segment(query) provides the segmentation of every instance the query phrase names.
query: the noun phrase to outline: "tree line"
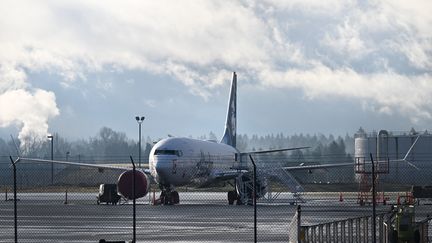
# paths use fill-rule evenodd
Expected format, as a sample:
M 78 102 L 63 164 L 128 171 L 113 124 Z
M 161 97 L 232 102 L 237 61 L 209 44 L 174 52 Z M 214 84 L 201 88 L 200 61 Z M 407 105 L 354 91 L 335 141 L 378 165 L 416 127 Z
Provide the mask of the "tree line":
M 241 134 L 237 135 L 237 147 L 241 152 L 296 147 L 310 147 L 306 149 L 293 151 L 288 157 L 292 160 L 303 162 L 313 161 L 314 162 L 338 162 L 349 160 L 354 152 L 354 137 L 347 134 L 345 137 L 319 134 L 296 134 L 289 136 L 282 133 L 272 134 L 262 136 Z M 96 135 L 88 138 L 71 141 L 57 133 L 53 134 L 53 157 L 58 160 L 81 161 L 91 162 L 94 161 L 106 161 L 123 159 L 127 160 L 129 156 L 138 157 L 138 142 L 133 139 L 129 139 L 124 132 L 115 131 L 107 127 L 102 127 Z M 21 141 L 16 138 L 6 140 L 0 137 L 0 155 L 3 161 L 10 155 L 17 155 L 17 148 L 19 148 L 21 154 L 30 157 L 49 159 L 51 158 L 51 141 L 47 138 L 31 138 Z M 142 160 L 147 161 L 151 149 L 156 141 L 149 137 L 142 140 Z M 197 139 L 210 140 L 219 140 L 214 133 L 210 132 L 209 134 L 197 137 Z
M 262 136 L 241 134 L 237 136 L 237 148 L 242 152 L 295 147 L 309 147 L 305 149 L 267 154 L 256 156 L 261 166 L 296 166 L 303 163 L 316 164 L 353 162 L 352 155 L 354 151 L 354 138 L 348 135 L 344 137 L 335 137 L 331 135 L 326 136 L 321 134 L 295 134 L 290 136 L 280 133 Z M 85 139 L 71 141 L 57 133 L 53 135 L 53 156 L 55 160 L 64 160 L 76 162 L 95 163 L 130 163 L 129 156 L 138 161 L 138 141 L 128 138 L 126 134 L 103 126 L 95 135 Z M 9 155 L 16 157 L 18 148 L 21 156 L 46 159 L 51 159 L 51 141 L 47 138 L 28 138 L 22 142 L 16 138 L 7 140 L 0 138 L 0 184 L 10 183 L 11 179 L 9 164 L 10 164 Z M 351 168 L 328 172 L 309 174 L 305 171 L 293 172 L 294 176 L 302 183 L 341 182 L 352 181 L 354 173 Z M 50 184 L 50 165 L 44 164 L 23 163 L 19 167 L 21 178 L 19 180 L 23 185 Z M 142 142 L 142 162 L 147 163 L 150 151 L 156 141 L 147 136 Z M 198 136 L 197 139 L 210 140 L 219 140 L 214 133 L 210 131 L 209 135 Z M 55 166 L 55 174 L 64 173 L 65 166 Z M 38 178 L 34 177 L 34 173 L 39 174 Z

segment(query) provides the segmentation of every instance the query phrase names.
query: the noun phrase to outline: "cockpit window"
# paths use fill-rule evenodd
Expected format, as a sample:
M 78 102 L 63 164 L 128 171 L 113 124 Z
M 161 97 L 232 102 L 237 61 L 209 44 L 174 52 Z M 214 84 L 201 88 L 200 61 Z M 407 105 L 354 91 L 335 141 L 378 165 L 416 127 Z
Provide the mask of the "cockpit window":
M 179 157 L 183 155 L 182 151 L 178 150 L 156 150 L 154 154 L 157 155 L 175 155 L 179 156 Z

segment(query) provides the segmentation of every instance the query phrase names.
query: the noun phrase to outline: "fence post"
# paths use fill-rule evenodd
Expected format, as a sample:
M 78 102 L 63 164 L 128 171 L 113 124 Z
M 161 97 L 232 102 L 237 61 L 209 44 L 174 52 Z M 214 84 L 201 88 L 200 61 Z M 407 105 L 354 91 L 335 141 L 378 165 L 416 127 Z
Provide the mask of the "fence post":
M 383 230 L 384 232 L 383 228 L 384 218 L 383 219 L 384 215 L 381 214 L 379 217 L 379 242 L 383 242 Z
M 370 155 L 372 166 L 372 204 L 373 208 L 372 213 L 373 213 L 372 218 L 372 238 L 373 236 L 372 242 L 375 243 L 376 243 L 376 197 L 375 178 L 375 166 L 372 154 L 371 152 Z M 377 162 L 379 162 L 379 157 L 378 160 Z M 376 143 L 379 144 L 379 142 Z M 378 151 L 377 151 L 378 153 L 380 152 Z
M 301 241 L 301 206 L 299 205 L 297 205 L 297 242 L 300 243 Z
M 256 243 L 257 241 L 257 197 L 256 192 L 257 194 L 256 185 L 256 165 L 254 161 L 252 159 L 253 163 L 253 198 L 254 216 L 254 242 Z
M 364 228 L 364 239 L 366 243 L 368 240 L 369 234 L 368 223 L 368 219 L 369 218 L 365 217 L 363 219 L 364 226 L 363 224 Z
M 360 218 L 358 218 L 356 222 L 356 228 L 357 226 L 356 231 L 357 231 L 356 234 L 357 242 L 363 242 L 360 240 L 362 240 L 361 236 L 362 232 L 362 228 L 361 226 L 362 224 Z
M 132 156 L 130 156 L 130 158 L 133 168 L 132 190 L 133 196 L 133 238 L 132 242 L 135 243 L 136 241 L 136 199 L 135 195 L 136 191 L 135 185 L 136 183 L 135 179 L 136 169 Z
M 64 204 L 68 204 L 68 191 L 66 188 L 65 195 L 65 199 Z
M 333 240 L 334 242 L 338 242 L 338 233 L 339 235 L 338 231 L 337 226 L 338 228 L 337 222 L 336 222 L 334 223 L 333 224 Z
M 257 241 L 257 214 L 256 195 L 256 166 L 255 162 L 252 157 L 252 155 L 249 155 L 250 158 L 253 165 L 253 197 L 254 215 L 254 242 L 256 243 Z M 298 236 L 300 232 L 300 229 L 298 226 L 297 232 Z M 299 240 L 298 242 L 300 242 Z
M 346 231 L 345 227 L 346 227 L 345 221 L 342 221 L 341 224 L 341 240 L 342 242 L 346 242 L 346 238 L 345 233 L 346 235 Z
M 317 242 L 318 240 L 317 239 L 316 230 L 316 226 L 313 226 L 312 229 L 312 242 Z
M 347 235 L 348 241 L 350 243 L 352 242 L 352 236 L 351 232 L 352 224 L 351 224 L 352 222 L 350 218 L 347 222 L 347 233 L 346 231 Z
M 18 241 L 18 234 L 17 229 L 18 231 L 17 220 L 17 200 L 16 183 L 16 163 L 19 159 L 16 161 L 13 160 L 11 156 L 10 155 L 10 159 L 13 167 L 13 171 L 14 189 L 14 199 L 13 197 L 14 203 L 14 224 L 15 242 L 17 243 Z

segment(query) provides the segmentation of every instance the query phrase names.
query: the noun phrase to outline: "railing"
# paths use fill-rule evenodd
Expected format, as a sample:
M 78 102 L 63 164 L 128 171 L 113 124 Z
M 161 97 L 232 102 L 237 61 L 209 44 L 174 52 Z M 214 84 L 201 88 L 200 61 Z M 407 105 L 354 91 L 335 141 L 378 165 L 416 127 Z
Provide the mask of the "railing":
M 300 241 L 303 243 L 314 242 L 372 242 L 373 230 L 370 226 L 372 221 L 372 216 L 365 216 L 363 217 L 353 218 L 308 226 L 301 226 Z M 386 213 L 376 215 L 378 229 L 377 234 L 378 242 L 383 242 L 385 235 L 383 227 Z
M 371 174 L 372 172 L 372 164 L 370 160 L 365 157 L 355 157 L 355 173 L 358 174 Z M 374 169 L 376 174 L 388 174 L 389 172 L 389 165 L 390 161 L 388 157 L 386 160 L 383 160 L 375 161 L 375 167 Z
M 432 217 L 428 217 L 428 218 L 422 221 L 418 222 L 419 232 L 421 237 L 420 242 L 431 242 L 432 240 Z

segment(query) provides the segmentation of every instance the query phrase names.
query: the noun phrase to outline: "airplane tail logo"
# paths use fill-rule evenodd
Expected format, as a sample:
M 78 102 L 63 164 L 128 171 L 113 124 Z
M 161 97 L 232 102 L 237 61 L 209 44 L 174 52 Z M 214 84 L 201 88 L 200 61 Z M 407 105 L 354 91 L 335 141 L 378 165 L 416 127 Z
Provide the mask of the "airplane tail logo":
M 229 100 L 228 107 L 227 115 L 224 134 L 220 142 L 231 146 L 236 147 L 236 98 L 237 80 L 237 76 L 235 72 L 234 71 L 231 87 Z

